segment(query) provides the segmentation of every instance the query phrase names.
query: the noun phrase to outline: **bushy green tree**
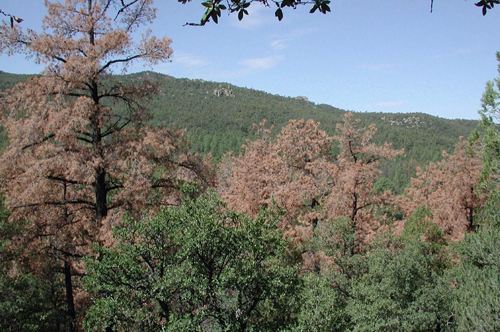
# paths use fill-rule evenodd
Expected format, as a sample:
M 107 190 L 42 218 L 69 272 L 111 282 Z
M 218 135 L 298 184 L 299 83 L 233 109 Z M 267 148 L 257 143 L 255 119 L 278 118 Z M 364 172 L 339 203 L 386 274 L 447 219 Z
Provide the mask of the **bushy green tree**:
M 349 331 L 350 317 L 346 311 L 347 295 L 346 290 L 342 288 L 348 284 L 346 278 L 336 271 L 328 270 L 321 273 L 309 273 L 304 276 L 304 285 L 301 295 L 301 310 L 298 319 L 298 323 L 294 331 L 301 332 L 345 331 Z
M 87 314 L 86 327 L 89 331 L 101 331 L 109 326 L 116 330 L 167 331 L 275 331 L 286 328 L 291 322 L 296 305 L 294 297 L 299 286 L 297 266 L 288 263 L 286 253 L 287 242 L 276 226 L 279 216 L 270 212 L 263 211 L 255 219 L 228 210 L 213 192 L 195 199 L 186 199 L 181 206 L 165 210 L 153 218 L 141 221 L 128 220 L 115 234 L 121 242 L 113 248 L 97 248 L 96 256 L 89 259 L 88 266 L 87 288 L 94 296 L 94 302 Z
M 364 256 L 367 271 L 361 276 L 352 281 L 351 297 L 348 302 L 347 309 L 352 321 L 353 331 L 433 331 L 438 330 L 445 331 L 448 327 L 448 320 L 451 315 L 449 294 L 450 285 L 441 276 L 441 271 L 435 267 L 443 266 L 435 261 L 442 258 L 431 253 L 430 245 L 419 238 L 395 238 L 391 236 L 383 240 Z
M 498 182 L 493 180 L 498 179 L 498 175 L 500 168 L 500 136 L 497 123 L 500 121 L 500 76 L 486 83 L 486 87 L 481 99 L 482 107 L 479 113 L 482 119 L 479 127 L 477 131 L 471 135 L 471 141 L 481 137 L 483 166 L 481 180 L 482 187 L 487 187 L 491 190 Z M 498 70 L 499 76 L 500 74 L 500 52 L 497 52 L 496 56 L 499 63 Z
M 474 220 L 475 232 L 466 234 L 465 238 L 459 243 L 455 247 L 459 262 L 449 273 L 454 286 L 454 301 L 453 306 L 456 331 L 500 331 L 500 207 L 500 192 L 498 188 L 498 183 L 500 167 L 500 132 L 497 127 L 500 119 L 500 76 L 493 80 L 487 83 L 482 98 L 482 108 L 479 112 L 482 118 L 479 130 L 472 135 L 470 140 L 480 142 L 482 146 L 482 167 L 481 182 L 475 191 L 484 191 L 489 193 L 489 198 L 478 212 Z M 497 52 L 497 58 L 500 63 L 500 52 Z
M 342 218 L 332 221 L 319 221 L 308 247 L 317 257 L 317 267 L 305 275 L 301 301 L 302 305 L 296 331 L 432 331 L 436 329 L 447 330 L 451 329 L 451 284 L 444 273 L 449 266 L 442 233 L 431 221 L 433 215 L 428 208 L 421 207 L 409 218 L 401 235 L 381 234 L 371 245 L 360 250 L 352 250 L 357 246 L 354 222 L 347 218 Z
M 428 243 L 430 247 L 429 248 L 433 253 L 437 253 L 441 252 L 446 244 L 443 231 L 438 226 L 432 222 L 433 216 L 432 211 L 426 206 L 421 206 L 414 211 L 409 218 L 405 220 L 404 228 L 401 234 L 402 238 L 408 239 L 413 237 L 422 239 Z
M 7 332 L 26 331 L 24 332 L 53 331 L 68 330 L 66 314 L 64 306 L 64 294 L 54 292 L 55 287 L 58 287 L 56 278 L 46 278 L 43 280 L 30 274 L 19 272 L 14 275 L 10 275 L 3 267 L 0 273 L 0 330 Z
M 484 210 L 480 213 L 477 221 L 479 225 L 478 232 L 468 234 L 457 246 L 460 262 L 451 272 L 455 288 L 455 298 L 454 307 L 456 326 L 456 331 L 500 331 L 500 231 L 499 214 L 500 194 L 496 193 L 488 202 Z
M 298 317 L 296 331 L 305 332 L 338 331 L 348 331 L 350 327 L 350 316 L 346 310 L 347 302 L 350 296 L 352 278 L 359 273 L 357 259 L 361 256 L 353 253 L 356 243 L 355 223 L 347 217 L 342 217 L 332 221 L 330 220 L 319 221 L 308 244 L 310 251 L 316 255 L 316 267 L 303 276 L 304 284 L 301 294 L 301 310 Z

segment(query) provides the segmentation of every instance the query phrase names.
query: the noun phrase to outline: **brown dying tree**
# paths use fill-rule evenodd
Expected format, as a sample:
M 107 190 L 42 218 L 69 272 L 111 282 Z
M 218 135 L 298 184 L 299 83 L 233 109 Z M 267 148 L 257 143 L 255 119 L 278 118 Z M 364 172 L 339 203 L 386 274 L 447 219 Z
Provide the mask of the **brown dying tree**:
M 223 181 L 219 181 L 219 189 L 223 198 L 228 203 L 229 207 L 255 216 L 260 208 L 276 205 L 284 210 L 285 214 L 281 224 L 287 235 L 296 238 L 304 237 L 303 231 L 307 232 L 312 222 L 319 218 L 319 212 L 315 208 L 326 192 L 330 172 L 335 172 L 335 167 L 331 153 L 332 138 L 318 128 L 319 124 L 311 120 L 291 120 L 288 124 L 274 140 L 271 136 L 271 129 L 265 127 L 265 121 L 259 125 L 258 132 L 261 137 L 254 141 L 249 141 L 243 146 L 244 154 L 238 157 L 233 157 L 223 176 Z M 296 221 L 301 222 L 298 226 Z
M 85 272 L 80 259 L 89 252 L 89 245 L 93 243 L 105 244 L 112 242 L 110 226 L 119 222 L 124 212 L 140 217 L 152 208 L 176 203 L 182 181 L 201 182 L 209 179 L 204 164 L 186 153 L 182 130 L 168 130 L 143 126 L 149 116 L 146 107 L 148 101 L 160 87 L 145 74 L 139 80 L 128 85 L 113 77 L 112 73 L 137 60 L 147 65 L 169 60 L 172 53 L 169 37 L 158 38 L 145 31 L 139 41 L 131 36 L 142 26 L 151 22 L 156 15 L 151 0 L 138 0 L 125 7 L 118 0 L 68 0 L 63 2 L 45 2 L 48 11 L 41 32 L 23 31 L 19 25 L 12 26 L 6 21 L 0 28 L 0 53 L 24 53 L 47 66 L 43 72 L 8 91 L 1 98 L 1 124 L 7 130 L 9 145 L 2 155 L 0 165 L 2 191 L 12 212 L 10 222 L 28 221 L 26 235 L 12 240 L 12 245 L 23 248 L 24 262 L 34 271 L 55 270 L 63 272 L 62 282 L 66 295 L 65 304 L 70 322 L 70 330 L 75 330 L 80 295 L 77 277 Z
M 363 241 L 380 227 L 374 212 L 375 207 L 390 201 L 391 193 L 373 193 L 373 185 L 380 175 L 379 163 L 381 159 L 392 158 L 403 152 L 392 149 L 391 144 L 377 145 L 371 141 L 376 130 L 373 125 L 366 128 L 360 127 L 359 121 L 353 120 L 353 113 L 347 113 L 343 123 L 337 127 L 338 134 L 333 137 L 319 129 L 319 124 L 311 120 L 291 120 L 275 139 L 271 138 L 269 129 L 260 129 L 261 138 L 245 145 L 243 155 L 232 159 L 230 170 L 224 173 L 224 185 L 220 186 L 221 194 L 230 207 L 252 214 L 256 213 L 260 207 L 275 204 L 286 211 L 282 225 L 288 236 L 302 240 L 308 237 L 320 221 L 333 220 L 340 217 L 347 217 L 354 222 L 359 240 Z M 338 141 L 340 153 L 333 156 L 333 142 Z
M 406 195 L 402 200 L 401 206 L 407 217 L 420 206 L 425 205 L 429 207 L 433 214 L 433 222 L 442 229 L 447 239 L 458 240 L 462 238 L 466 232 L 474 230 L 474 218 L 478 208 L 487 200 L 487 194 L 478 188 L 482 167 L 481 149 L 462 138 L 455 146 L 454 154 L 449 154 L 443 151 L 443 159 L 437 163 L 432 163 L 425 169 L 418 168 L 416 177 L 411 179 L 411 187 L 406 190 Z
M 359 119 L 354 119 L 352 113 L 346 113 L 343 123 L 337 125 L 337 133 L 334 137 L 339 144 L 339 154 L 336 162 L 338 169 L 337 176 L 332 179 L 332 191 L 325 201 L 325 207 L 331 220 L 344 216 L 354 222 L 358 239 L 362 241 L 370 239 L 380 227 L 384 215 L 376 216 L 376 207 L 393 204 L 393 194 L 389 191 L 378 193 L 373 192 L 374 184 L 381 175 L 380 160 L 391 160 L 405 151 L 392 149 L 392 144 L 387 142 L 382 145 L 372 142 L 377 129 L 373 124 L 363 128 Z

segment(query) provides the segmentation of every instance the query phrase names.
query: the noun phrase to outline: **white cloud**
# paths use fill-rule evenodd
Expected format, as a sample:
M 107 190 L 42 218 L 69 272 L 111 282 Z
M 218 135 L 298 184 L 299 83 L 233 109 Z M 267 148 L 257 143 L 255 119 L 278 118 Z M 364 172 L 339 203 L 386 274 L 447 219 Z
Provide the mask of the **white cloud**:
M 239 63 L 241 65 L 246 69 L 253 70 L 266 70 L 276 66 L 282 58 L 282 56 L 268 56 L 270 57 L 257 58 L 253 58 L 241 60 Z
M 191 68 L 195 69 L 205 67 L 209 65 L 209 61 L 205 58 L 201 56 L 195 55 L 183 54 L 179 54 L 181 55 L 174 55 L 172 62 L 175 66 L 177 64 L 184 67 Z
M 273 40 L 270 44 L 271 48 L 273 48 L 275 50 L 282 50 L 286 48 L 287 48 L 286 40 L 280 39 L 275 39 L 277 40 Z
M 153 70 L 162 73 L 184 77 L 201 78 L 209 80 L 224 80 L 251 75 L 265 71 L 277 66 L 284 58 L 280 55 L 274 55 L 266 57 L 250 58 L 244 59 L 237 62 L 236 66 L 232 68 L 217 62 L 213 62 L 209 59 L 202 56 L 187 54 L 176 54 L 171 63 L 164 63 L 154 66 Z
M 242 60 L 238 62 L 239 68 L 232 71 L 228 70 L 219 71 L 210 77 L 212 79 L 218 80 L 221 79 L 230 79 L 234 78 L 248 76 L 260 72 L 271 69 L 279 64 L 283 57 L 278 55 L 266 57 L 258 58 L 251 58 Z
M 317 31 L 317 29 L 309 28 L 305 28 L 303 29 L 297 29 L 288 34 L 282 35 L 274 35 L 270 37 L 274 39 L 270 43 L 271 48 L 275 50 L 282 50 L 288 47 L 288 44 L 310 33 Z
M 211 63 L 209 59 L 205 57 L 186 53 L 174 53 L 174 55 L 171 59 L 171 61 L 158 64 L 152 67 L 154 71 L 165 74 L 183 77 L 200 78 L 205 77 L 211 70 Z

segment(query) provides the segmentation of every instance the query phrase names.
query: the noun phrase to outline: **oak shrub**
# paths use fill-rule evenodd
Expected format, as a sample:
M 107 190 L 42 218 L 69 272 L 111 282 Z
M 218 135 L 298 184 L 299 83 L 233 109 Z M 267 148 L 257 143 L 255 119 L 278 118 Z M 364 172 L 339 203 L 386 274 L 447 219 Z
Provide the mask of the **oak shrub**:
M 87 261 L 88 276 L 84 279 L 88 290 L 94 296 L 93 304 L 87 313 L 86 327 L 90 331 L 100 331 L 109 326 L 116 330 L 167 331 L 183 330 L 200 331 L 275 331 L 287 328 L 293 321 L 298 304 L 294 299 L 301 285 L 298 275 L 298 265 L 291 263 L 286 250 L 288 242 L 276 226 L 280 216 L 270 211 L 262 211 L 254 218 L 229 210 L 212 191 L 195 199 L 186 198 L 181 206 L 164 210 L 155 217 L 139 221 L 128 219 L 121 228 L 114 229 L 119 242 L 114 248 L 95 247 L 95 256 L 91 256 Z

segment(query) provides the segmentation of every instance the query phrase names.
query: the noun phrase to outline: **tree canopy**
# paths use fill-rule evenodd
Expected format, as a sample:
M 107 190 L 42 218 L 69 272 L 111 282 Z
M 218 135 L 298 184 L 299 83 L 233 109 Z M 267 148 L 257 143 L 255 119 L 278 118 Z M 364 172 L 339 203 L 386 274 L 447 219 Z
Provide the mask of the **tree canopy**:
M 139 60 L 151 64 L 168 60 L 172 53 L 169 37 L 158 38 L 147 32 L 137 41 L 132 38 L 132 33 L 155 18 L 156 11 L 152 6 L 153 0 L 134 1 L 123 7 L 121 1 L 76 0 L 63 2 L 46 2 L 47 12 L 41 32 L 23 31 L 22 26 L 6 23 L 0 27 L 0 52 L 14 53 L 21 52 L 46 65 L 44 72 L 17 85 L 2 98 L 1 125 L 6 128 L 9 145 L 2 154 L 0 170 L 3 193 L 12 212 L 9 217 L 11 222 L 28 221 L 26 236 L 17 237 L 10 242 L 11 246 L 24 249 L 19 252 L 32 270 L 42 274 L 48 270 L 63 271 L 67 310 L 73 326 L 77 323 L 77 313 L 83 302 L 78 279 L 85 272 L 80 258 L 88 254 L 90 244 L 112 242 L 111 225 L 120 222 L 124 212 L 139 217 L 160 206 L 178 203 L 181 182 L 202 182 L 203 163 L 187 153 L 183 130 L 154 128 L 143 126 L 149 117 L 147 103 L 158 90 L 158 84 L 148 79 L 128 84 L 112 79 L 113 69 L 119 69 Z

